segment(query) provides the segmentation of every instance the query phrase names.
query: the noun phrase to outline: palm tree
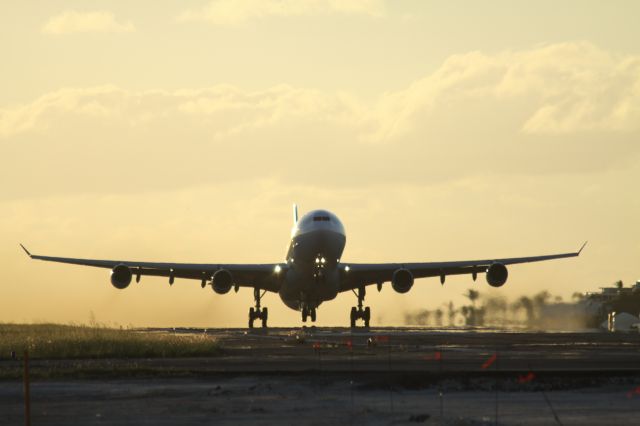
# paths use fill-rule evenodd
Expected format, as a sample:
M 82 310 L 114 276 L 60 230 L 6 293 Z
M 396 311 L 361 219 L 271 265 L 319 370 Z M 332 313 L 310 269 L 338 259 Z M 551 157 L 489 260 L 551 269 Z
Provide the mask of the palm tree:
M 442 326 L 442 322 L 443 312 L 439 307 L 434 313 L 435 317 L 436 326 Z
M 472 307 L 468 306 L 463 306 L 461 309 L 461 313 L 464 317 L 465 323 L 466 326 L 470 326 L 474 325 L 473 322 L 473 314 Z
M 533 301 L 534 305 L 538 308 L 540 308 L 548 303 L 548 301 L 551 297 L 551 294 L 546 290 L 540 292 L 533 297 Z
M 450 301 L 448 305 L 448 320 L 449 326 L 454 326 L 455 324 L 455 316 L 457 311 L 456 310 L 452 301 Z
M 476 290 L 468 289 L 467 293 L 463 295 L 468 298 L 472 305 L 468 310 L 468 315 L 466 319 L 466 324 L 475 326 L 480 324 L 478 322 L 476 305 L 476 301 L 479 297 L 479 292 Z
M 471 289 L 468 289 L 467 293 L 465 295 L 470 301 L 475 310 L 475 303 L 476 301 L 479 297 L 479 291 Z
M 580 292 L 574 292 L 572 295 L 572 300 L 576 301 L 574 302 L 579 302 L 585 299 L 585 294 Z
M 511 307 L 516 311 L 521 309 L 525 310 L 528 323 L 532 323 L 534 318 L 534 305 L 532 301 L 529 297 L 525 296 L 521 296 L 521 297 L 517 299 Z

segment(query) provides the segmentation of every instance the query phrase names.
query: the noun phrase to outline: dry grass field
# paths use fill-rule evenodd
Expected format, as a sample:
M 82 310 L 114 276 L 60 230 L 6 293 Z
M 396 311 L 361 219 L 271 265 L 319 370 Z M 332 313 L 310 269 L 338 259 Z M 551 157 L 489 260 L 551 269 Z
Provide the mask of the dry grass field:
M 111 328 L 95 324 L 90 326 L 78 325 L 36 324 L 6 324 L 0 324 L 0 359 L 9 357 L 14 351 L 20 358 L 26 348 L 33 359 L 89 359 L 112 358 L 169 358 L 211 356 L 221 353 L 221 346 L 214 337 L 206 335 L 181 335 L 166 333 L 144 333 L 129 329 Z

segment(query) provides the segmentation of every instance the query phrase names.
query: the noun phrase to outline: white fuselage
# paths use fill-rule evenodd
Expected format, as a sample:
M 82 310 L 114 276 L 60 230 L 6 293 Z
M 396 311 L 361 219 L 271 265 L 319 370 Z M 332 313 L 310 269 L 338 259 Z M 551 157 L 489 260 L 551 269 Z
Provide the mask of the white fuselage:
M 314 210 L 303 216 L 293 227 L 286 260 L 289 267 L 284 278 L 279 294 L 284 303 L 289 307 L 295 310 L 300 310 L 305 306 L 314 308 L 324 301 L 331 300 L 338 295 L 340 284 L 340 272 L 338 267 L 346 242 L 346 236 L 344 228 L 337 216 L 325 210 Z

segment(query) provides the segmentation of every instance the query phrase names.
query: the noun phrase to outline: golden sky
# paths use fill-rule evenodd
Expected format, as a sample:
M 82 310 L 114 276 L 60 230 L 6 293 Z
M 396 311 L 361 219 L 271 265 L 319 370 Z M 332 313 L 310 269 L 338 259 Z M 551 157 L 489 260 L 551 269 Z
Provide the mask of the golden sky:
M 156 326 L 245 326 L 252 290 L 220 296 L 192 281 L 178 280 L 171 289 L 165 279 L 146 278 L 122 292 L 109 285 L 109 271 L 30 261 L 18 247 L 20 241 L 35 253 L 64 256 L 186 262 L 274 262 L 283 260 L 291 225 L 291 204 L 297 201 L 302 211 L 326 207 L 340 216 L 348 232 L 344 262 L 431 261 L 530 255 L 576 250 L 586 238 L 591 242 L 580 258 L 510 268 L 510 281 L 497 292 L 511 297 L 546 289 L 568 299 L 573 292 L 592 290 L 621 278 L 627 285 L 640 278 L 640 78 L 640 3 L 633 1 L 519 1 L 219 0 L 218 1 L 25 1 L 0 3 L 0 256 L 4 278 L 0 287 L 0 322 L 87 322 L 92 312 L 98 322 Z M 469 277 L 450 277 L 443 288 L 436 279 L 418 281 L 409 295 L 395 294 L 390 287 L 367 293 L 375 324 L 400 324 L 404 310 L 437 307 L 450 300 L 460 304 L 467 288 L 490 291 L 483 278 L 474 285 Z M 319 309 L 319 325 L 345 325 L 355 297 L 346 293 Z M 275 294 L 265 297 L 272 325 L 298 325 L 299 314 L 286 308 Z

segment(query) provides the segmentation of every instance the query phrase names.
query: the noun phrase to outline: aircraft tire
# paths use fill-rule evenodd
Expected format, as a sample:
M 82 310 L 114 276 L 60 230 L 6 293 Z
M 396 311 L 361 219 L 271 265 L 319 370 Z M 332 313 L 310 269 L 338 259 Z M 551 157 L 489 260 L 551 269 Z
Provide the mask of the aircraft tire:
M 249 313 L 249 317 L 248 326 L 251 330 L 253 327 L 254 320 L 255 318 L 255 313 L 254 308 L 250 308 Z

